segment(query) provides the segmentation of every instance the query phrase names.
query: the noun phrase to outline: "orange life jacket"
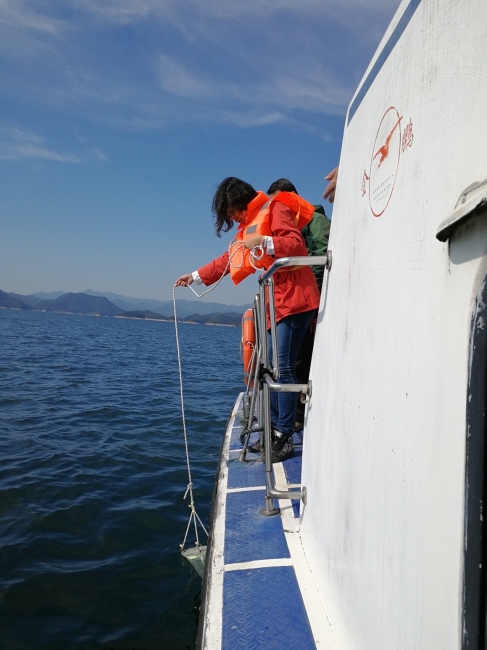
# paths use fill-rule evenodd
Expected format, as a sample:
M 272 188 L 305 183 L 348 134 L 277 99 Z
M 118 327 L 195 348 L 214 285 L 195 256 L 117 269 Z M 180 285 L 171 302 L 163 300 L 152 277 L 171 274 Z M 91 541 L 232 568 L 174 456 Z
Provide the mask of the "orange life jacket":
M 312 220 L 314 212 L 314 206 L 295 193 L 287 192 L 281 192 L 270 200 L 263 192 L 259 192 L 257 196 L 249 204 L 247 208 L 247 222 L 240 225 L 237 234 L 230 244 L 229 252 L 230 260 L 230 274 L 235 286 L 257 270 L 267 270 L 275 260 L 273 256 L 264 254 L 262 258 L 251 257 L 251 251 L 244 246 L 244 242 L 255 235 L 272 236 L 269 217 L 271 204 L 276 201 L 284 204 L 289 207 L 295 218 L 295 226 L 301 230 L 307 224 Z

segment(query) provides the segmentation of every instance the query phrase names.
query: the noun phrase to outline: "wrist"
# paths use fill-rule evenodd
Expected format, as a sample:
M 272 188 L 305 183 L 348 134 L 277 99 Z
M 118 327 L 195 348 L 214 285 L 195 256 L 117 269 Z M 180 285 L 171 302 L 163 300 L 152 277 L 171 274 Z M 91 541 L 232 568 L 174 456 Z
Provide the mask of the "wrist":
M 266 249 L 266 253 L 269 255 L 274 255 L 274 245 L 272 236 L 263 236 L 261 244 Z

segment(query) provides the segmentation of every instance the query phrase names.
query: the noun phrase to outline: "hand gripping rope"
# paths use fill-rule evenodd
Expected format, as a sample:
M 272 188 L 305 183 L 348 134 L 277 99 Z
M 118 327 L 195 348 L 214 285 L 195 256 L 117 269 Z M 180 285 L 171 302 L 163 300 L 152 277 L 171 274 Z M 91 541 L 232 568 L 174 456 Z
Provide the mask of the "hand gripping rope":
M 265 270 L 261 267 L 259 267 L 253 262 L 259 262 L 264 257 L 265 253 L 264 247 L 260 244 L 252 248 L 250 252 L 250 262 L 252 266 L 255 270 L 260 271 Z

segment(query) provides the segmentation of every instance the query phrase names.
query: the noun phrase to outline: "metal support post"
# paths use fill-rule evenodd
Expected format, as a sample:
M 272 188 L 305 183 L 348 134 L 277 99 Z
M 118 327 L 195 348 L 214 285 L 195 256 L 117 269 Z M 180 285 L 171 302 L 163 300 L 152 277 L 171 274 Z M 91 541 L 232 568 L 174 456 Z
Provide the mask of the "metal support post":
M 266 475 L 266 486 L 270 478 L 272 482 L 271 436 L 270 392 L 267 383 L 262 382 L 262 402 L 264 438 L 265 469 Z M 267 338 L 266 315 L 265 284 L 261 283 L 260 289 L 259 322 L 260 344 L 262 365 L 268 369 L 269 360 Z M 281 509 L 274 507 L 273 498 L 266 491 L 264 507 L 260 510 L 260 514 L 267 516 L 272 516 L 279 513 Z
M 257 342 L 252 352 L 247 380 L 247 389 L 245 394 L 242 399 L 242 419 L 243 429 L 240 435 L 240 442 L 243 442 L 246 431 L 252 427 L 253 415 L 251 412 L 252 397 L 250 392 L 253 385 L 255 388 L 255 381 L 258 370 L 258 344 Z
M 274 290 L 274 281 L 272 277 L 267 281 L 268 287 L 269 313 L 270 328 L 272 347 L 272 354 L 273 364 L 272 373 L 275 381 L 279 380 L 279 357 L 278 352 L 277 331 L 275 311 Z
M 264 508 L 260 510 L 261 514 L 269 516 L 278 513 L 279 509 L 274 507 L 272 499 L 283 499 L 298 498 L 306 504 L 307 494 L 305 487 L 298 491 L 280 491 L 276 489 L 272 470 L 271 437 L 270 390 L 279 392 L 298 392 L 310 399 L 311 395 L 311 381 L 307 384 L 285 384 L 277 383 L 279 375 L 277 344 L 277 330 L 275 318 L 273 283 L 273 276 L 279 269 L 294 266 L 302 266 L 323 265 L 330 272 L 332 263 L 332 254 L 329 250 L 326 255 L 313 257 L 296 257 L 280 258 L 259 278 L 260 290 L 260 299 L 259 320 L 261 355 L 261 365 L 269 371 L 269 360 L 267 338 L 265 299 L 266 286 L 269 286 L 269 314 L 273 359 L 272 378 L 268 373 L 260 377 L 260 387 L 262 391 L 261 410 L 261 425 L 264 429 L 265 468 L 266 476 L 266 491 Z
M 253 424 L 256 402 L 260 389 L 257 379 L 260 365 L 260 346 L 257 341 L 255 351 L 255 366 L 253 371 L 249 377 L 249 385 L 252 380 L 253 385 L 249 408 L 249 414 L 246 428 L 242 432 L 240 436 L 241 442 L 245 440 L 244 445 L 240 454 L 239 459 L 240 462 L 246 462 L 246 455 L 251 433 L 256 431 L 260 431 L 261 427 L 259 418 L 259 426 L 257 430 L 253 428 Z

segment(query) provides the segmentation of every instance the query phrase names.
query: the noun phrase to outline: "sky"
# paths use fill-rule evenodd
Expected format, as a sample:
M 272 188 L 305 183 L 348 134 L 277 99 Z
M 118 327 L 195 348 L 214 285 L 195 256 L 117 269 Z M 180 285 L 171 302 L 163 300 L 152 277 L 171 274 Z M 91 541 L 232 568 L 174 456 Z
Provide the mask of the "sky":
M 226 250 L 232 234 L 216 238 L 210 204 L 217 184 L 227 176 L 238 176 L 264 192 L 273 181 L 283 176 L 292 180 L 301 195 L 313 203 L 323 203 L 324 175 L 338 164 L 345 114 L 350 100 L 400 1 L 395 0 L 0 0 L 0 289 L 21 294 L 56 291 L 107 291 L 133 297 L 170 300 L 175 279 L 203 265 Z M 230 304 L 249 303 L 257 288 L 255 276 L 235 288 L 228 277 L 205 299 Z M 194 298 L 189 289 L 178 289 L 178 298 Z

